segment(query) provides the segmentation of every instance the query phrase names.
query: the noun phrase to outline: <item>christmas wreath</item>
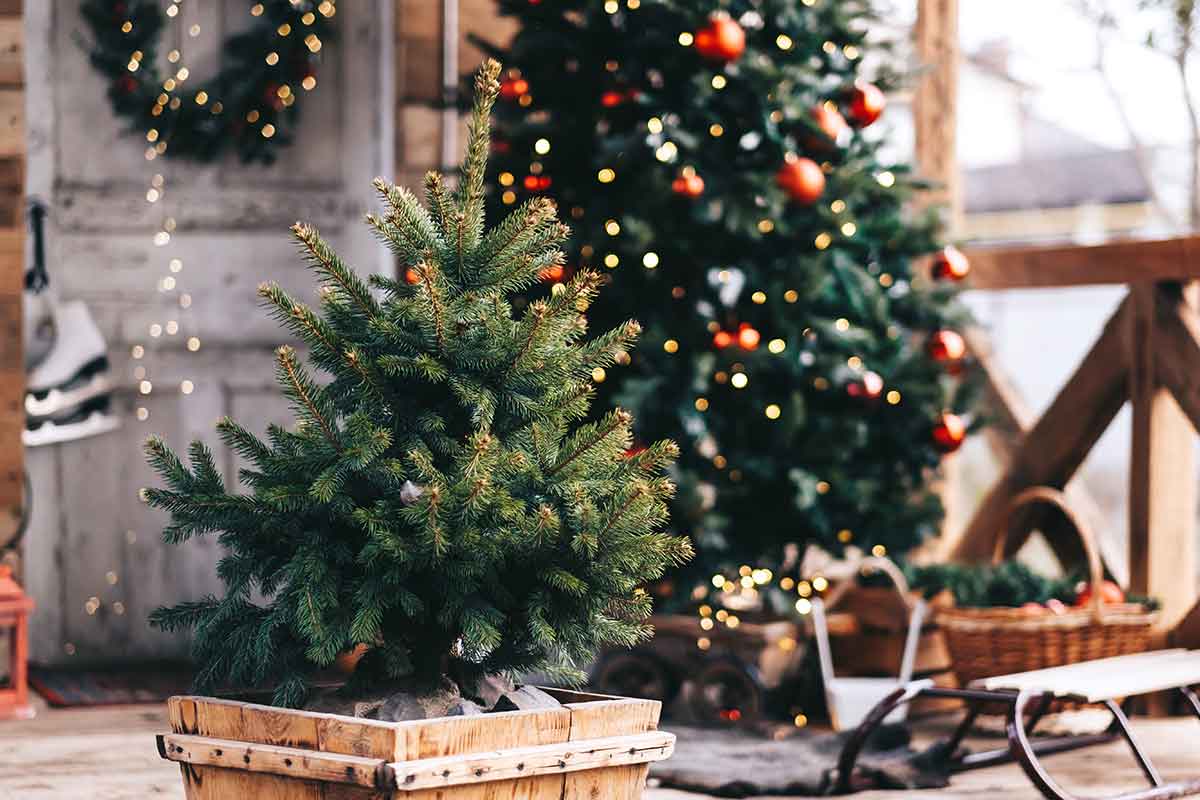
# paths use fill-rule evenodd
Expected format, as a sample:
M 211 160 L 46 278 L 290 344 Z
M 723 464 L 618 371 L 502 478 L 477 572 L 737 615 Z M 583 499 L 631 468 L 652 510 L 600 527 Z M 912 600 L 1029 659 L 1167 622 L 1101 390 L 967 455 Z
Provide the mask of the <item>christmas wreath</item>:
M 109 81 L 108 95 L 117 115 L 128 120 L 131 128 L 147 137 L 147 158 L 163 155 L 206 161 L 217 159 L 228 147 L 236 150 L 243 162 L 272 162 L 279 146 L 288 144 L 298 116 L 299 95 L 316 87 L 316 70 L 323 44 L 331 38 L 335 0 L 264 0 L 248 6 L 253 25 L 224 41 L 221 71 L 211 78 L 201 79 L 190 74 L 179 49 L 171 49 L 161 61 L 158 52 L 165 25 L 181 13 L 178 0 L 162 8 L 159 0 L 85 0 L 80 9 L 91 33 L 90 61 Z M 200 33 L 197 25 L 187 31 L 190 37 Z

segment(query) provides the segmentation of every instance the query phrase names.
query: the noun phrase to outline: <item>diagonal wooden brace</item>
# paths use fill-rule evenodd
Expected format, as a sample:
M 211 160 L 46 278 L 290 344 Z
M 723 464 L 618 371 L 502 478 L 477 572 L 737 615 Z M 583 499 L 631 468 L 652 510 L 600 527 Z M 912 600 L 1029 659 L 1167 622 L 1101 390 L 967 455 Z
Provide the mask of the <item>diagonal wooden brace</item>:
M 1126 339 L 1132 308 L 1131 300 L 1127 297 L 1107 322 L 1100 336 L 1077 369 L 1039 420 L 1028 431 L 1013 451 L 1010 464 L 982 501 L 964 532 L 949 554 L 951 559 L 963 561 L 981 561 L 990 557 L 997 534 L 1008 524 L 1007 509 L 1013 497 L 1030 486 L 1064 487 L 1108 426 L 1128 397 L 1128 363 Z M 1024 542 L 1031 528 L 1030 519 L 1021 519 L 1008 542 L 1009 553 L 1015 552 Z M 1060 553 L 1068 557 L 1075 556 L 1063 538 Z

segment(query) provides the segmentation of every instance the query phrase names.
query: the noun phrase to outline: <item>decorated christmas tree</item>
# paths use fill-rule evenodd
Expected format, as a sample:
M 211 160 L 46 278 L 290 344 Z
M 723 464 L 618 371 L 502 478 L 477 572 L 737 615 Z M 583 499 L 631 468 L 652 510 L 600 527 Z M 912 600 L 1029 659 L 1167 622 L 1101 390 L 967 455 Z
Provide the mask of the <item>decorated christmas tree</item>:
M 365 691 L 399 681 L 418 686 L 465 684 L 490 674 L 542 670 L 572 679 L 599 645 L 633 645 L 648 635 L 649 598 L 640 587 L 690 557 L 690 542 L 661 532 L 674 486 L 661 474 L 678 452 L 671 441 L 659 441 L 631 456 L 631 414 L 615 408 L 586 423 L 595 373 L 629 350 L 641 327 L 630 320 L 589 339 L 585 314 L 602 280 L 596 272 L 580 269 L 551 296 L 514 312 L 508 297 L 535 284 L 541 271 L 563 264 L 561 246 L 568 234 L 549 198 L 531 197 L 491 230 L 484 227 L 484 183 L 490 112 L 499 89 L 499 65 L 488 61 L 478 75 L 466 158 L 454 191 L 435 173 L 426 177 L 424 206 L 407 190 L 376 181 L 386 211 L 367 220 L 396 256 L 403 278 L 361 280 L 310 227 L 298 223 L 292 231 L 321 286 L 319 312 L 270 285 L 259 288 L 263 302 L 307 346 L 311 367 L 331 377 L 322 383 L 292 347 L 277 351 L 277 379 L 297 415 L 294 428 L 270 427 L 264 441 L 227 418 L 218 425 L 222 440 L 250 463 L 238 476 L 249 492 L 229 492 L 206 446 L 193 443 L 188 467 L 158 438 L 147 443 L 149 458 L 167 486 L 145 490 L 148 503 L 171 513 L 167 541 L 214 533 L 227 553 L 217 566 L 226 594 L 159 610 L 152 621 L 166 630 L 193 628 L 198 688 L 274 684 L 277 704 L 298 705 L 306 698 L 313 673 L 353 649 L 365 650 L 350 688 Z
M 601 409 L 619 401 L 634 409 L 647 435 L 676 437 L 682 446 L 673 522 L 695 538 L 705 570 L 754 564 L 786 578 L 788 543 L 817 543 L 837 553 L 849 543 L 876 552 L 903 553 L 937 530 L 943 513 L 930 484 L 944 456 L 963 442 L 966 398 L 956 373 L 965 351 L 953 286 L 968 270 L 962 254 L 940 242 L 936 214 L 913 212 L 910 201 L 923 184 L 885 148 L 885 92 L 898 86 L 894 49 L 866 35 L 878 21 L 868 2 L 837 0 L 501 0 L 500 9 L 520 24 L 510 46 L 492 48 L 509 65 L 501 84 L 490 198 L 497 208 L 553 197 L 577 231 L 564 268 L 549 267 L 533 297 L 553 292 L 577 270 L 601 269 L 613 284 L 597 317 L 610 321 L 634 314 L 647 326 L 642 350 L 618 355 L 618 368 L 597 370 Z M 918 262 L 934 253 L 932 274 Z

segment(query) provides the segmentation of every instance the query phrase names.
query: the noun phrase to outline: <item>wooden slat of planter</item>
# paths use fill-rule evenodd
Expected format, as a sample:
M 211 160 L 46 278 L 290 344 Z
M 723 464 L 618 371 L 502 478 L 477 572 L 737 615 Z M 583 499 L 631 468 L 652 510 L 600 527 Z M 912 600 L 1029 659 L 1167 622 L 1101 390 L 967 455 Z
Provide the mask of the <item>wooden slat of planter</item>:
M 568 704 L 572 717 L 570 736 L 572 741 L 610 736 L 655 731 L 661 711 L 661 703 L 657 701 L 624 699 L 606 701 L 594 701 Z M 613 767 L 608 769 L 566 775 L 563 798 L 596 798 L 603 797 L 607 800 L 639 800 L 649 771 L 649 763 Z
M 394 758 L 396 735 L 395 726 L 371 720 L 356 720 L 334 715 L 284 709 L 205 697 L 173 697 L 168 702 L 168 712 L 173 732 L 276 746 L 303 748 L 334 754 L 368 757 L 384 761 Z M 326 788 L 283 775 L 255 774 L 242 770 L 180 764 L 188 800 L 225 800 L 230 797 L 263 798 L 274 800 L 372 800 L 385 797 L 373 791 L 353 786 Z
M 526 777 L 532 775 L 558 775 L 597 770 L 625 765 L 639 765 L 668 758 L 674 750 L 674 734 L 654 731 L 636 736 L 619 736 L 573 742 L 482 752 L 410 762 L 398 762 L 388 765 L 394 773 L 395 787 L 400 790 L 444 788 Z M 610 798 L 612 793 L 585 795 Z
M 260 744 L 248 744 L 234 740 L 181 734 L 165 734 L 158 737 L 160 753 L 167 759 L 183 763 L 294 777 L 300 779 L 381 789 L 392 784 L 392 773 L 385 760 L 321 752 L 315 750 Z

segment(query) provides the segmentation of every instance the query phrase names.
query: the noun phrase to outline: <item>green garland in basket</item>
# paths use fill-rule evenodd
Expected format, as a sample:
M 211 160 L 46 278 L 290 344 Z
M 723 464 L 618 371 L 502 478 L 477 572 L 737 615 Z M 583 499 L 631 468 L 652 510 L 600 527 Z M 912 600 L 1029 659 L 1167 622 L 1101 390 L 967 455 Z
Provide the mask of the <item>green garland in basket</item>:
M 299 96 L 316 87 L 316 69 L 323 44 L 332 37 L 335 0 L 265 0 L 248 5 L 252 26 L 225 39 L 220 71 L 213 77 L 191 75 L 178 49 L 158 57 L 165 24 L 181 12 L 179 1 L 167 5 L 165 13 L 159 0 L 84 0 L 80 10 L 91 32 L 90 61 L 109 81 L 107 94 L 117 115 L 127 120 L 133 130 L 147 137 L 149 158 L 159 154 L 212 162 L 228 149 L 236 150 L 243 162 L 273 162 L 278 147 L 290 143 L 299 112 Z

